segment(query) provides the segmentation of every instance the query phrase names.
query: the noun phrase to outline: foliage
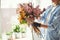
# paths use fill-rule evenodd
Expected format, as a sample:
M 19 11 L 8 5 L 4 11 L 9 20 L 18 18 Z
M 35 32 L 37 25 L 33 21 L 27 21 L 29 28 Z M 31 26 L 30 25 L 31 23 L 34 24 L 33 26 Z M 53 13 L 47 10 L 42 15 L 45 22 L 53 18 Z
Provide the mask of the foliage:
M 12 35 L 13 32 L 7 32 L 6 35 Z
M 14 30 L 12 31 L 19 33 L 20 31 L 20 26 L 18 25 L 14 25 L 16 26 Z

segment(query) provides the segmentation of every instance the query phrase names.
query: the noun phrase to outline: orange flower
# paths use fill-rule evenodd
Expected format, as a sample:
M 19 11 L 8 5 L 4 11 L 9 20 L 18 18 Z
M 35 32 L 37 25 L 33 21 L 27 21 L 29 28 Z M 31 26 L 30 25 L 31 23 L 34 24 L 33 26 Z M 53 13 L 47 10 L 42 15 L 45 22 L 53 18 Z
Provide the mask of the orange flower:
M 19 18 L 18 19 L 20 23 L 21 23 L 24 18 L 25 18 L 25 14 L 26 14 L 23 7 L 22 6 L 17 10 L 19 14 Z

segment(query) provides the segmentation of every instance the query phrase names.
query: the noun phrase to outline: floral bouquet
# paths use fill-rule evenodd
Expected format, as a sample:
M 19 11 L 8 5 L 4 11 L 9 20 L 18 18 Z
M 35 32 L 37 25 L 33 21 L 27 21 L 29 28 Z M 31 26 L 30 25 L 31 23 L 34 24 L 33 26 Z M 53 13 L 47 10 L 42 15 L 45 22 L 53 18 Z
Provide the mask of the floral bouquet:
M 33 3 L 22 3 L 24 4 L 19 4 L 19 6 L 17 10 L 18 15 L 19 13 L 18 19 L 21 24 L 28 23 L 26 24 L 30 24 L 34 22 L 35 18 L 38 18 L 40 15 L 40 13 L 41 15 L 44 10 L 45 12 L 45 8 L 42 12 L 41 9 L 40 10 L 39 5 L 34 8 L 32 4 Z M 40 33 L 40 30 L 38 28 L 34 27 L 33 26 L 34 31 L 38 34 L 39 31 Z
M 17 10 L 18 15 L 19 13 L 19 18 L 18 19 L 20 23 L 28 23 L 29 20 L 30 20 L 32 22 L 35 18 L 36 17 L 40 16 L 41 12 L 42 13 L 41 9 L 39 9 L 39 4 L 38 7 L 37 5 L 35 9 L 32 4 L 33 3 L 22 3 L 24 4 L 19 4 L 19 8 Z M 28 21 L 27 19 L 29 19 Z M 29 21 L 29 23 L 30 23 L 30 22 Z

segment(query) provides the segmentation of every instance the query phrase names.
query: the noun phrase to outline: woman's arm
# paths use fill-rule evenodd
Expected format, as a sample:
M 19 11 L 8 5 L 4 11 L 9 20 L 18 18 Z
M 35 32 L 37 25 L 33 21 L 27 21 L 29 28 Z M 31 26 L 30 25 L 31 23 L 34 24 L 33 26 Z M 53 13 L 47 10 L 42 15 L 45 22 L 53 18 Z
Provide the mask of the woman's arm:
M 41 26 L 39 27 L 48 28 L 48 25 L 41 24 Z
M 35 22 L 33 22 L 32 26 L 34 30 L 37 34 L 37 35 L 41 35 L 39 34 L 41 33 L 38 27 L 42 27 L 47 28 L 49 26 L 45 25 Z
M 42 27 L 47 28 L 48 26 L 49 25 L 40 24 L 42 23 L 33 22 L 32 26 L 37 28 L 38 27 Z

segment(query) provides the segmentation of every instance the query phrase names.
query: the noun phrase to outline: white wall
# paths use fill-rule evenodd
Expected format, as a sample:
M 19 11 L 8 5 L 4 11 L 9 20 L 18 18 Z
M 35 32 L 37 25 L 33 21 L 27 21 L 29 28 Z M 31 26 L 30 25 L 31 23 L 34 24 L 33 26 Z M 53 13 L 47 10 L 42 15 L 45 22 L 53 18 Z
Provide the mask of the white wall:
M 1 0 L 1 8 L 17 8 L 17 4 L 22 3 L 26 3 L 30 2 L 35 3 L 32 5 L 37 6 L 35 5 L 40 5 L 40 7 L 41 9 L 46 8 L 47 8 L 47 6 L 51 5 L 51 0 Z
M 17 8 L 17 4 L 22 3 L 27 3 L 32 1 L 30 0 L 1 0 L 1 8 Z
M 1 36 L 1 8 L 0 10 L 0 38 Z
M 16 9 L 14 8 L 1 8 L 1 17 L 2 21 L 1 19 L 1 25 L 2 33 L 5 32 L 6 32 L 10 31 L 12 27 L 11 22 L 12 15 L 13 16 L 17 15 L 16 14 Z
M 41 9 L 46 8 L 53 3 L 52 2 L 51 0 L 40 0 L 41 3 L 40 4 Z
M 1 3 L 0 4 L 0 38 L 1 36 Z M 0 1 L 1 2 L 1 0 Z

